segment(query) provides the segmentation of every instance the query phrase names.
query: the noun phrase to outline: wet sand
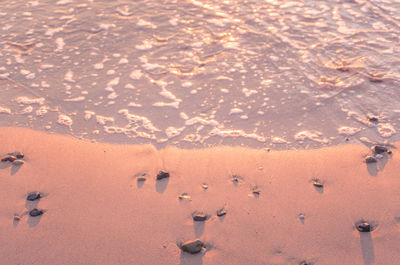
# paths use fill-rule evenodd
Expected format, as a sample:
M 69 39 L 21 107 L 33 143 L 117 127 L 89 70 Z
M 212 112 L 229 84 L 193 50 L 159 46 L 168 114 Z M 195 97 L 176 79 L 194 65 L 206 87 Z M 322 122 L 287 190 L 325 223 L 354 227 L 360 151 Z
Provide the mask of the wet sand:
M 96 143 L 67 136 L 53 135 L 21 128 L 0 127 L 0 155 L 16 151 L 25 153 L 23 166 L 14 166 L 9 162 L 1 162 L 0 175 L 0 259 L 2 264 L 300 264 L 303 260 L 310 264 L 396 264 L 400 258 L 398 248 L 400 241 L 400 162 L 398 149 L 393 148 L 393 154 L 385 156 L 376 163 L 366 165 L 363 158 L 371 152 L 367 146 L 350 144 L 313 150 L 289 151 L 273 151 L 233 147 L 187 150 L 172 147 L 159 150 L 150 145 L 123 145 Z M 202 252 L 194 255 L 182 252 L 176 244 L 199 237 L 206 244 Z M 368 221 L 375 230 L 369 233 L 359 233 L 354 225 L 361 220 Z M 205 222 L 194 222 L 192 216 L 197 210 L 210 216 Z M 43 197 L 35 201 L 26 201 L 26 195 L 33 191 L 40 191 Z M 33 208 L 44 209 L 44 215 L 32 217 L 26 213 Z M 156 181 L 156 175 L 161 170 L 169 171 L 171 177 Z M 319 178 L 323 188 L 314 187 L 312 180 Z M 227 214 L 219 218 L 215 213 L 223 207 Z M 146 173 L 146 181 L 137 182 L 142 173 Z M 13 219 L 14 213 L 22 217 L 19 221 Z

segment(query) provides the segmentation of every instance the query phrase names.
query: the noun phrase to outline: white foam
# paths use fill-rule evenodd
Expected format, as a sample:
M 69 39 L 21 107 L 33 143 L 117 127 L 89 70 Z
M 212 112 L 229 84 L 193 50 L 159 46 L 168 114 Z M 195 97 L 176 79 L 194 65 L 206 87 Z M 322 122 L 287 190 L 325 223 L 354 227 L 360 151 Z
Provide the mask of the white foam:
M 352 127 L 343 126 L 338 129 L 338 133 L 342 135 L 346 135 L 350 136 L 354 135 L 362 130 L 360 128 L 356 128 Z
M 65 45 L 64 39 L 60 37 L 55 40 L 57 47 L 55 51 L 58 52 L 62 51 Z
M 90 120 L 95 114 L 95 112 L 87 110 L 85 110 L 84 113 L 85 113 L 84 118 L 86 120 Z
M 64 99 L 64 101 L 69 102 L 77 102 L 84 101 L 85 99 L 85 97 L 83 96 L 78 96 L 78 97 L 66 99 Z
M 49 108 L 47 107 L 49 106 L 40 106 L 36 111 L 36 115 L 42 117 L 46 114 L 47 114 Z
M 286 140 L 280 137 L 272 137 L 271 139 L 272 143 L 277 144 L 284 144 L 288 143 Z
M 130 73 L 129 77 L 132 79 L 140 79 L 143 75 L 142 71 L 137 69 L 138 70 L 134 70 Z
M 112 117 L 108 117 L 104 116 L 96 115 L 96 122 L 102 125 L 104 125 L 108 122 L 114 123 L 112 122 L 114 122 L 114 118 Z
M 69 82 L 75 82 L 74 78 L 73 80 L 74 73 L 70 70 L 68 70 L 65 75 L 64 77 L 64 81 L 65 80 Z
M 19 104 L 29 105 L 32 104 L 37 104 L 42 105 L 44 103 L 45 99 L 46 98 L 31 98 L 23 96 L 19 97 L 18 97 L 14 100 Z
M 377 128 L 378 132 L 382 137 L 387 138 L 391 137 L 392 135 L 396 134 L 396 131 L 392 125 L 388 123 L 383 123 L 385 124 L 380 123 Z
M 94 69 L 99 70 L 104 68 L 104 64 L 100 62 L 101 63 L 99 63 L 94 64 L 93 68 L 94 66 Z
M 59 114 L 57 122 L 58 124 L 63 125 L 70 127 L 73 123 L 73 120 L 68 116 L 64 114 Z
M 11 114 L 11 109 L 8 109 L 10 108 L 0 106 L 0 114 Z
M 230 113 L 230 115 L 235 114 L 243 113 L 243 110 L 239 108 L 232 108 L 230 111 L 229 115 Z
M 186 128 L 184 127 L 176 128 L 171 126 L 169 127 L 165 130 L 166 136 L 170 139 L 177 136 L 181 134 L 181 132 Z

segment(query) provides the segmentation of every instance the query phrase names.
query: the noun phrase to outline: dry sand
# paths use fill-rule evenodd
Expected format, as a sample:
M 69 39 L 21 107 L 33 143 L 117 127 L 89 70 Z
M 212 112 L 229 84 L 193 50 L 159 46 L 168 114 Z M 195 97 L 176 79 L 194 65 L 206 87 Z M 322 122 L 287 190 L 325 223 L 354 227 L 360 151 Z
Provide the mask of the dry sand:
M 367 147 L 359 145 L 346 145 L 315 150 L 293 151 L 272 151 L 232 147 L 191 150 L 167 148 L 158 151 L 150 145 L 115 145 L 96 143 L 64 136 L 48 134 L 27 129 L 2 127 L 0 131 L 0 155 L 15 151 L 25 152 L 25 164 L 18 167 L 6 162 L 0 163 L 0 264 L 299 264 L 304 260 L 311 264 L 400 264 L 400 165 L 399 152 L 393 148 L 393 155 L 384 157 L 376 164 L 367 165 L 362 158 L 371 151 Z M 207 246 L 201 253 L 194 255 L 183 253 L 177 246 L 180 242 L 199 237 Z M 355 228 L 355 223 L 363 219 L 368 221 L 377 228 L 370 233 L 360 233 Z M 25 197 L 29 191 L 41 191 L 45 196 L 38 201 L 28 202 Z M 211 217 L 205 222 L 193 222 L 192 213 L 196 211 L 202 211 Z M 36 207 L 46 211 L 41 217 L 29 217 L 27 211 Z M 170 172 L 170 178 L 158 181 L 154 178 L 161 169 Z M 312 178 L 319 178 L 324 185 L 323 189 L 313 187 Z M 147 172 L 147 181 L 139 183 L 135 174 Z M 228 211 L 224 217 L 216 217 L 216 211 L 223 207 Z M 14 213 L 22 216 L 20 221 L 13 221 Z M 185 191 L 191 198 L 177 198 Z M 234 174 L 241 176 L 237 182 L 231 180 Z M 208 190 L 201 187 L 207 182 Z M 258 198 L 253 189 L 260 191 Z M 298 217 L 304 214 L 304 220 Z

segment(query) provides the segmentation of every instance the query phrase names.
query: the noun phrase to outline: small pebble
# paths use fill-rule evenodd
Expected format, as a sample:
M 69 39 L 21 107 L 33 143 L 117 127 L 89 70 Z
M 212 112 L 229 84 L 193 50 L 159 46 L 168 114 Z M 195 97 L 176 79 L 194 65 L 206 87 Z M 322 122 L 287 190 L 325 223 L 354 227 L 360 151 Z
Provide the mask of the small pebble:
M 142 182 L 146 181 L 146 178 L 144 177 L 138 177 L 137 180 L 138 182 Z
M 20 159 L 24 158 L 24 154 L 21 152 L 11 152 L 13 153 L 9 153 L 7 154 L 15 157 L 18 159 Z
M 182 193 L 182 194 L 178 196 L 179 200 L 184 200 L 185 199 L 190 201 L 191 200 L 191 196 L 187 193 Z
M 197 214 L 193 215 L 193 220 L 196 221 L 200 221 L 198 222 L 205 221 L 207 220 L 207 215 L 203 213 L 195 213 Z
M 384 153 L 388 151 L 388 148 L 387 148 L 383 146 L 381 146 L 377 145 L 373 147 L 373 151 L 377 154 L 379 154 Z
M 221 217 L 222 216 L 226 215 L 227 213 L 225 209 L 223 208 L 219 209 L 217 212 L 217 216 Z
M 199 239 L 193 239 L 195 240 L 190 240 L 185 242 L 181 245 L 181 249 L 186 252 L 191 254 L 195 254 L 200 252 L 204 246 L 204 243 Z
M 362 223 L 358 223 L 357 226 L 356 225 L 358 231 L 361 232 L 371 232 L 372 230 L 372 228 L 370 224 L 366 222 L 360 222 Z
M 44 212 L 43 210 L 39 210 L 35 208 L 36 209 L 31 210 L 29 213 L 30 216 L 34 217 L 42 215 Z
M 208 188 L 208 184 L 204 184 L 206 183 L 202 184 L 202 188 L 205 190 L 209 189 Z
M 33 201 L 37 200 L 41 198 L 41 194 L 38 192 L 30 192 L 27 197 L 27 200 L 32 201 Z
M 370 122 L 377 123 L 379 121 L 377 117 L 371 116 L 369 116 L 368 119 Z
M 11 155 L 8 155 L 4 157 L 0 160 L 3 162 L 9 162 L 7 161 L 12 162 L 16 160 L 16 157 Z
M 16 221 L 20 221 L 21 219 L 22 218 L 18 215 L 14 215 L 13 219 Z
M 160 179 L 168 178 L 170 176 L 168 172 L 162 171 L 160 171 L 157 175 L 157 180 L 162 180 Z
M 377 159 L 376 158 L 371 156 L 367 156 L 365 159 L 365 161 L 367 164 L 372 163 L 376 163 L 377 161 Z
M 377 159 L 382 159 L 384 156 L 382 154 L 378 154 L 374 157 Z
M 24 161 L 19 159 L 15 160 L 12 162 L 14 166 L 15 164 L 16 166 L 24 164 Z
M 319 180 L 315 180 L 314 179 L 313 184 L 315 187 L 322 188 L 323 186 L 323 185 Z

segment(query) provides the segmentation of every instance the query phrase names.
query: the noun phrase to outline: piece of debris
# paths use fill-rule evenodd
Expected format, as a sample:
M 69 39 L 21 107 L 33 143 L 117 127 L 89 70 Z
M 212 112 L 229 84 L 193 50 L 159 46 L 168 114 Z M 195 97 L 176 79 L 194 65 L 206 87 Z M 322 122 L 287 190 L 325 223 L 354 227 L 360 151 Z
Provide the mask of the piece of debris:
M 372 163 L 376 163 L 377 161 L 377 159 L 376 158 L 371 156 L 367 156 L 365 159 L 365 162 L 368 164 Z
M 182 194 L 178 196 L 179 200 L 185 200 L 183 199 L 190 200 L 191 200 L 191 196 L 187 193 L 182 193 Z
M 356 226 L 357 230 L 360 232 L 371 232 L 373 229 L 369 223 L 364 221 L 359 223 Z
M 376 145 L 377 146 L 373 146 L 373 148 L 372 148 L 375 153 L 378 154 L 384 153 L 388 151 L 388 148 L 384 146 Z
M 17 159 L 16 157 L 11 155 L 8 155 L 4 157 L 0 160 L 3 162 L 12 162 L 16 160 Z
M 319 179 L 315 179 L 314 181 L 313 179 L 313 184 L 315 187 L 322 188 L 324 186 L 320 181 Z
M 12 163 L 14 164 L 13 165 L 17 166 L 25 164 L 24 163 L 24 161 L 19 159 L 16 160 L 15 159 Z
M 31 210 L 29 213 L 30 216 L 34 217 L 42 215 L 44 212 L 45 211 L 41 210 L 34 208 L 36 209 Z
M 34 192 L 30 192 L 27 196 L 27 200 L 29 201 L 33 201 L 37 200 L 41 198 L 41 196 L 40 192 L 36 192 L 36 191 Z
M 13 153 L 8 153 L 8 155 L 16 157 L 17 159 L 21 159 L 24 158 L 24 154 L 21 152 L 11 152 Z
M 169 178 L 170 174 L 169 173 L 164 171 L 160 171 L 157 175 L 157 178 L 155 179 L 160 180 L 165 178 Z
M 199 239 L 193 239 L 195 240 L 190 240 L 183 243 L 182 242 L 181 248 L 183 251 L 191 254 L 195 254 L 200 252 L 204 246 L 204 243 Z
M 201 212 L 196 212 L 198 213 L 194 213 L 193 218 L 194 221 L 198 221 L 199 222 L 208 220 L 207 219 L 207 215 Z
M 217 216 L 220 217 L 226 215 L 227 213 L 224 207 L 220 209 L 217 211 Z

